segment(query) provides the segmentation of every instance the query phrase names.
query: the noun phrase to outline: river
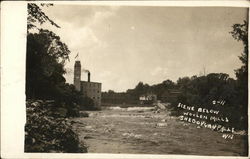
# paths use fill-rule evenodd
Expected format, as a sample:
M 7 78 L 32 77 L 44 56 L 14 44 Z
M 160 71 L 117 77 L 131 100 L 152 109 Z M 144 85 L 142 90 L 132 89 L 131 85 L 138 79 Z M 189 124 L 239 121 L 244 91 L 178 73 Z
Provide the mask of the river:
M 88 153 L 109 153 L 146 154 L 172 154 L 191 155 L 234 156 L 247 156 L 247 149 L 246 144 L 247 137 L 242 135 L 234 135 L 234 139 L 226 139 L 222 138 L 222 133 L 221 133 L 204 128 L 197 128 L 195 125 L 182 122 L 177 117 L 171 116 L 169 110 L 164 110 L 157 113 L 149 109 L 142 110 L 132 109 L 129 111 L 125 109 L 116 109 L 110 110 L 106 109 L 101 111 L 89 111 L 89 117 L 72 118 L 73 127 L 79 135 L 80 141 L 85 143 L 88 147 Z

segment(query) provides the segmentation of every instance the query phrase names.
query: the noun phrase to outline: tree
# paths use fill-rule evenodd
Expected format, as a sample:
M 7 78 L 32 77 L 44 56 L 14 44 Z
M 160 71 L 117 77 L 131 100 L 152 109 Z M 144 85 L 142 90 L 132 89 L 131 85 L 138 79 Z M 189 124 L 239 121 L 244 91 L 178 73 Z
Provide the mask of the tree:
M 243 24 L 235 24 L 231 27 L 233 27 L 233 31 L 229 33 L 231 33 L 233 37 L 233 38 L 237 40 L 242 42 L 244 47 L 243 51 L 239 57 L 239 58 L 243 64 L 244 65 L 240 68 L 236 70 L 235 69 L 236 76 L 240 83 L 241 84 L 245 86 L 249 85 L 248 84 L 248 80 L 247 76 L 248 72 L 248 24 L 245 20 Z
M 242 62 L 244 67 L 245 66 L 248 66 L 248 22 L 246 21 L 245 20 L 243 24 L 235 24 L 231 27 L 233 27 L 233 31 L 229 32 L 232 34 L 233 38 L 237 40 L 237 41 L 241 41 L 243 44 L 244 48 L 243 52 L 239 58 Z M 247 67 L 244 68 L 247 70 Z
M 182 77 L 184 78 L 179 78 L 177 81 L 177 86 L 182 89 L 185 89 L 190 81 L 191 81 L 189 77 Z
M 108 90 L 108 93 L 113 94 L 111 93 L 116 93 L 112 90 Z
M 33 3 L 28 3 L 28 10 L 27 25 L 28 31 L 33 28 L 39 29 L 35 23 L 44 24 L 42 23 L 48 22 L 52 25 L 58 28 L 60 28 L 60 26 L 59 26 L 45 14 L 37 4 Z M 53 4 L 47 4 L 41 3 L 41 6 L 45 6 L 50 7 L 48 6 L 53 6 Z
M 26 68 L 26 92 L 27 98 L 32 98 L 51 99 L 58 98 L 60 89 L 58 88 L 65 84 L 65 79 L 63 76 L 66 72 L 64 68 L 64 64 L 66 60 L 69 60 L 69 56 L 70 52 L 66 44 L 61 41 L 59 36 L 51 31 L 43 29 L 37 26 L 46 22 L 48 22 L 55 27 L 60 28 L 57 24 L 47 16 L 37 4 L 33 3 L 28 3 L 27 10 L 28 8 L 27 27 L 28 31 L 27 40 L 27 45 Z M 34 33 L 28 32 L 34 28 L 38 29 L 38 33 Z M 48 7 L 54 4 L 40 4 L 41 7 L 47 6 Z
M 61 41 L 59 36 L 52 32 L 38 27 L 35 23 L 43 24 L 47 21 L 58 28 L 59 26 L 43 13 L 39 6 L 33 3 L 28 3 L 28 18 L 27 29 L 28 27 L 27 42 L 26 69 L 26 93 L 27 101 L 26 105 L 27 119 L 25 127 L 25 152 L 48 152 L 52 151 L 61 152 L 87 152 L 87 148 L 84 146 L 80 147 L 79 139 L 76 133 L 72 129 L 69 122 L 64 118 L 66 117 L 79 116 L 79 105 L 81 96 L 80 92 L 76 91 L 74 86 L 66 83 L 63 74 L 66 72 L 64 66 L 65 61 L 69 59 L 70 52 L 66 44 Z M 38 32 L 30 32 L 31 28 L 36 28 Z M 41 6 L 51 6 L 49 5 L 41 4 Z M 47 101 L 40 100 L 35 99 L 44 99 Z M 47 99 L 52 99 L 53 101 L 49 100 L 48 102 Z
M 237 79 L 237 88 L 239 103 L 239 107 L 238 111 L 239 111 L 242 117 L 242 122 L 240 123 L 247 123 L 248 101 L 248 22 L 244 20 L 243 24 L 235 24 L 231 27 L 233 27 L 233 31 L 230 32 L 234 39 L 235 39 L 242 42 L 244 47 L 243 51 L 239 57 L 239 58 L 243 64 L 243 66 L 241 66 L 241 68 L 235 70 L 235 72 Z M 247 126 L 247 124 L 243 124 L 246 126 Z
M 60 84 L 65 83 L 65 80 L 62 74 L 66 73 L 64 67 L 65 60 L 69 59 L 69 54 L 70 52 L 66 44 L 60 41 L 60 37 L 55 35 L 53 32 L 46 30 L 41 29 L 38 33 L 29 33 L 27 37 L 27 45 L 26 68 L 26 93 L 27 97 L 36 98 L 54 98 L 56 94 L 56 86 Z
M 175 87 L 175 83 L 172 81 L 168 79 L 162 82 L 163 87 L 170 89 L 171 89 Z
M 28 30 L 27 39 L 26 71 L 26 95 L 27 99 L 51 99 L 56 101 L 62 107 L 66 108 L 68 111 L 68 116 L 76 116 L 78 111 L 77 104 L 80 104 L 81 96 L 80 92 L 76 91 L 74 86 L 67 84 L 65 79 L 63 76 L 66 72 L 64 65 L 66 60 L 69 60 L 69 56 L 70 52 L 66 44 L 61 41 L 60 37 L 51 31 L 38 27 L 38 24 L 42 24 L 48 22 L 52 25 L 59 28 L 59 26 L 47 16 L 37 4 L 32 3 L 28 3 L 28 21 L 27 26 Z M 46 6 L 52 6 L 52 4 L 41 4 L 41 7 Z M 29 32 L 33 28 L 37 28 L 36 32 Z

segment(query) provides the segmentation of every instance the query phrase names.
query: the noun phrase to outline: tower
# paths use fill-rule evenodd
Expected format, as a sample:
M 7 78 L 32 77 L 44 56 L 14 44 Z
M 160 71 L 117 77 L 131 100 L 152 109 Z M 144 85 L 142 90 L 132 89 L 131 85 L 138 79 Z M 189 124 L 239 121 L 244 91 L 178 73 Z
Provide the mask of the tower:
M 74 85 L 76 89 L 76 90 L 80 91 L 81 89 L 81 83 L 80 85 L 81 81 L 81 65 L 80 61 L 75 61 L 74 70 Z

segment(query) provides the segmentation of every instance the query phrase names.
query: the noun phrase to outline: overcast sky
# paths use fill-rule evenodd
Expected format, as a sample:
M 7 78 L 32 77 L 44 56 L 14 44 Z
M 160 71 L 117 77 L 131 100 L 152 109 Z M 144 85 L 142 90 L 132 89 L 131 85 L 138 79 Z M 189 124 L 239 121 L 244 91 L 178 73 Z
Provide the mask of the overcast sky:
M 45 26 L 60 36 L 63 42 L 67 44 L 71 52 L 70 61 L 65 65 L 68 70 L 73 69 L 76 54 L 79 52 L 80 60 L 83 68 L 90 70 L 91 74 L 91 80 L 97 82 L 102 82 L 102 91 L 113 90 L 120 92 L 134 87 L 140 81 L 152 85 L 163 81 L 169 79 L 175 82 L 180 77 L 198 75 L 205 69 L 206 73 L 218 72 L 228 73 L 231 77 L 235 78 L 234 70 L 240 67 L 241 63 L 238 57 L 241 53 L 243 49 L 242 43 L 235 41 L 229 33 L 232 29 L 232 25 L 236 23 L 241 23 L 247 19 L 247 9 L 243 8 L 203 7 L 163 7 L 107 6 L 62 5 L 54 5 L 53 7 L 45 8 L 44 12 L 62 28 L 58 29 L 54 27 Z M 73 79 L 73 71 L 65 75 L 67 82 L 72 83 Z M 86 80 L 88 74 L 82 73 L 82 80 Z

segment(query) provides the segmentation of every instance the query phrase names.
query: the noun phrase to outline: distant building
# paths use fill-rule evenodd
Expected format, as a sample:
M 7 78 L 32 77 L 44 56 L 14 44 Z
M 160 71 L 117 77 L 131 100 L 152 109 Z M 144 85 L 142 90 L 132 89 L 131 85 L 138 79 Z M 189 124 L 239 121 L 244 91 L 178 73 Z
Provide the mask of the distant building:
M 157 101 L 157 95 L 153 94 L 144 94 L 146 95 L 141 95 L 139 98 L 140 104 L 151 104 Z
M 75 61 L 74 70 L 74 84 L 77 90 L 81 92 L 83 96 L 89 97 L 90 98 L 94 101 L 94 105 L 97 106 L 101 106 L 101 83 L 95 82 L 91 82 L 90 79 L 90 75 L 91 75 L 89 71 L 87 71 L 88 75 L 88 80 L 86 81 L 81 81 L 81 65 L 80 61 Z

